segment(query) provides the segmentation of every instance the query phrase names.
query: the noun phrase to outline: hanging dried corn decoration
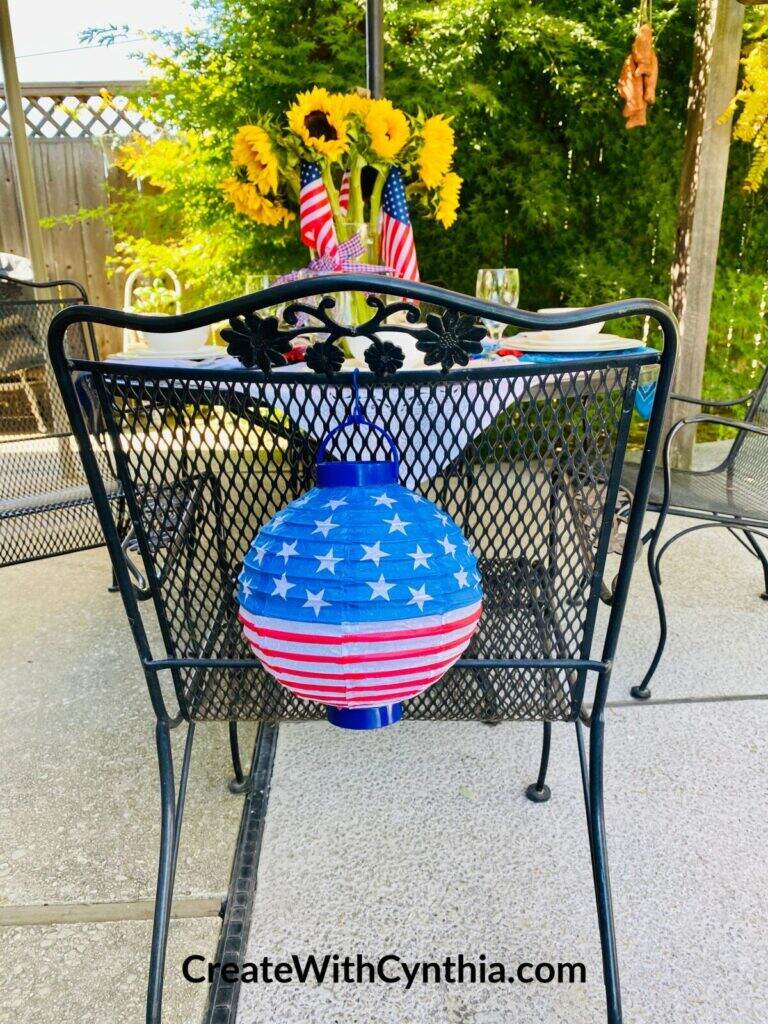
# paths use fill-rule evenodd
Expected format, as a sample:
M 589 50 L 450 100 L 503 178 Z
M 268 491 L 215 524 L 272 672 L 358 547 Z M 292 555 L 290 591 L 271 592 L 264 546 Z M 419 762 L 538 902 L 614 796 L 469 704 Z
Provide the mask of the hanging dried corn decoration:
M 651 0 L 641 0 L 639 11 L 639 27 L 630 52 L 623 64 L 617 86 L 619 94 L 624 101 L 623 114 L 628 129 L 647 125 L 647 107 L 655 102 L 656 88 L 658 77 L 658 62 L 653 45 L 653 36 L 651 22 Z

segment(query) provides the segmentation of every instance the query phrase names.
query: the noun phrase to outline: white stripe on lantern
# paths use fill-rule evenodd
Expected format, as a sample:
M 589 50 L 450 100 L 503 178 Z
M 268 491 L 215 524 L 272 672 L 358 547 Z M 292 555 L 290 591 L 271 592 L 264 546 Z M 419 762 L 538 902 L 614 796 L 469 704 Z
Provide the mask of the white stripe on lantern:
M 285 634 L 300 634 L 312 637 L 342 640 L 359 640 L 363 637 L 375 634 L 398 634 L 405 631 L 422 631 L 442 628 L 465 619 L 478 618 L 482 610 L 482 602 L 476 601 L 471 604 L 440 614 L 388 620 L 366 621 L 356 621 L 347 623 L 327 624 L 318 622 L 281 619 L 254 614 L 241 607 L 240 612 L 241 621 L 260 630 L 268 630 Z
M 298 662 L 311 661 L 347 664 L 364 663 L 373 656 L 385 659 L 400 658 L 407 654 L 432 653 L 437 655 L 459 641 L 472 635 L 476 625 L 476 620 L 458 630 L 447 630 L 442 633 L 406 640 L 397 639 L 374 642 L 365 642 L 342 640 L 326 644 L 307 644 L 273 639 L 261 635 L 258 631 L 244 624 L 244 633 L 251 644 L 260 648 L 268 655 L 291 656 Z

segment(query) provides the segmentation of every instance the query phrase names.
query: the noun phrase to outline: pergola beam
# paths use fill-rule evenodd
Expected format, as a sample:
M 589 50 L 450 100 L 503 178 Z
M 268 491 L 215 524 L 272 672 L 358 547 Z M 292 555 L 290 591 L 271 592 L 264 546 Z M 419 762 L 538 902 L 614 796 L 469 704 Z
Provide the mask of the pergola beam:
M 383 28 L 383 0 L 367 0 L 366 7 L 366 69 L 367 87 L 372 97 L 379 98 L 383 96 L 384 88 Z
M 9 115 L 13 153 L 23 221 L 29 256 L 31 261 L 35 280 L 42 281 L 47 279 L 39 211 L 23 108 L 10 20 L 9 0 L 0 0 L 0 57 L 2 64 L 5 98 Z

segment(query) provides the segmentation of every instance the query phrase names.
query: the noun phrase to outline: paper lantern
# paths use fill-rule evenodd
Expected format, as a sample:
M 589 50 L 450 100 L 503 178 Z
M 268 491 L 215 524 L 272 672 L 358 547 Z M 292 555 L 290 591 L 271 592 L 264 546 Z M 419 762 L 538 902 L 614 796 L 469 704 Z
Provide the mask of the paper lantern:
M 439 680 L 466 650 L 482 612 L 482 595 L 476 560 L 456 523 L 428 500 L 398 483 L 398 465 L 396 461 L 319 463 L 317 486 L 279 512 L 259 531 L 247 555 L 238 582 L 239 616 L 249 645 L 265 669 L 296 696 L 326 704 L 329 722 L 347 728 L 368 729 L 390 724 L 402 717 L 402 701 L 415 696 Z

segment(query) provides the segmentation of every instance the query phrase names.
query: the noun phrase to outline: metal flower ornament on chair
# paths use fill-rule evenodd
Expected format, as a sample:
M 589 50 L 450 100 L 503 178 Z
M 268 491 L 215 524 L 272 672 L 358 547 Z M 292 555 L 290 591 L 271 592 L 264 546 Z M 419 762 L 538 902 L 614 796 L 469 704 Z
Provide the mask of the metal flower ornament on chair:
M 482 353 L 482 340 L 486 332 L 474 316 L 447 309 L 440 314 L 427 313 L 424 323 L 420 322 L 419 308 L 410 302 L 385 302 L 377 295 L 362 296 L 372 314 L 364 323 L 353 325 L 338 322 L 331 314 L 335 308 L 335 299 L 325 295 L 315 307 L 301 302 L 288 305 L 283 312 L 283 321 L 288 327 L 281 329 L 275 316 L 260 317 L 256 311 L 230 320 L 230 326 L 220 331 L 230 353 L 248 369 L 256 367 L 268 376 L 273 368 L 286 365 L 292 341 L 301 336 L 319 338 L 307 349 L 306 360 L 308 368 L 319 375 L 331 376 L 342 368 L 345 356 L 342 344 L 346 338 L 362 338 L 371 341 L 363 354 L 363 359 L 374 376 L 381 379 L 394 375 L 405 363 L 404 351 L 392 338 L 408 338 L 423 355 L 425 366 L 439 366 L 447 373 L 454 365 L 467 366 L 471 356 Z M 405 319 L 392 323 L 387 320 L 394 316 Z
M 247 641 L 265 669 L 297 697 L 326 704 L 329 722 L 348 729 L 373 729 L 399 721 L 403 703 L 436 683 L 461 656 L 476 630 L 482 611 L 482 594 L 476 560 L 457 524 L 433 503 L 398 483 L 399 457 L 390 435 L 363 416 L 356 398 L 354 412 L 326 436 L 318 451 L 317 487 L 287 506 L 259 531 L 247 555 L 238 582 L 239 616 Z M 393 456 L 389 461 L 324 462 L 328 446 L 338 432 L 349 427 L 367 427 L 383 437 Z

